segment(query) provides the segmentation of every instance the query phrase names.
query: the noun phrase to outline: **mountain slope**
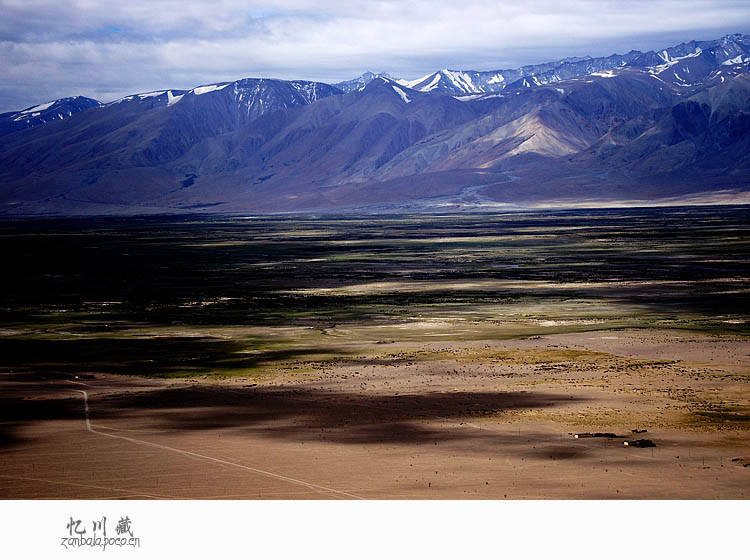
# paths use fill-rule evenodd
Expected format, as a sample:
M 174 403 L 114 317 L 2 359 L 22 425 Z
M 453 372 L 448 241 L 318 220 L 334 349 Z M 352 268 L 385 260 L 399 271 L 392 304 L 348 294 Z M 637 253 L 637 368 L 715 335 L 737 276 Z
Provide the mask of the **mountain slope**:
M 169 164 L 203 141 L 238 129 L 266 114 L 308 104 L 330 95 L 339 95 L 341 91 L 326 84 L 314 82 L 246 79 L 235 82 L 207 85 L 187 91 L 168 90 L 135 95 L 74 115 L 68 119 L 7 136 L 0 141 L 0 181 L 5 185 L 4 194 L 11 204 L 31 196 L 45 200 L 51 197 L 120 205 L 155 196 L 192 180 L 190 172 L 177 171 Z
M 730 176 L 750 171 L 750 84 L 750 74 L 740 74 L 720 84 L 700 92 L 674 105 L 659 121 L 632 140 L 618 143 L 613 140 L 604 160 L 610 165 L 615 165 L 641 175 L 678 171 L 693 174 L 717 174 Z
M 340 88 L 313 82 L 249 79 L 206 85 L 184 91 L 168 90 L 137 94 L 57 120 L 0 136 L 0 208 L 7 213 L 122 213 L 207 211 L 238 212 L 492 208 L 502 205 L 643 203 L 655 200 L 743 200 L 750 191 L 750 67 L 747 36 L 729 36 L 717 41 L 684 43 L 659 52 L 629 54 L 608 59 L 571 59 L 523 68 L 525 84 L 501 81 L 496 74 L 441 72 L 414 83 L 366 75 Z M 480 91 L 490 81 L 499 91 Z

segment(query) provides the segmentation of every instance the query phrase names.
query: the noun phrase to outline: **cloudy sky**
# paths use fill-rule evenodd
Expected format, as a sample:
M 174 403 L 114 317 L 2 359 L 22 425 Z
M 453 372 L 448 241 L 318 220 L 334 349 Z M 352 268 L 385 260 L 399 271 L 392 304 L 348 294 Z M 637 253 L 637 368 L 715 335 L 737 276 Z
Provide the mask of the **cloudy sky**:
M 750 33 L 750 2 L 746 0 L 653 0 L 607 1 L 583 0 L 457 0 L 375 1 L 285 0 L 270 2 L 227 0 L 145 0 L 117 1 L 79 0 L 0 0 L 0 112 L 19 109 L 60 97 L 83 94 L 106 102 L 131 93 L 170 88 L 190 88 L 202 84 L 248 77 L 298 78 L 333 82 L 355 77 L 366 70 L 387 71 L 396 77 L 413 78 L 440 68 L 492 70 L 580 55 L 600 56 L 635 49 L 656 49 L 692 39 L 712 39 L 733 32 Z

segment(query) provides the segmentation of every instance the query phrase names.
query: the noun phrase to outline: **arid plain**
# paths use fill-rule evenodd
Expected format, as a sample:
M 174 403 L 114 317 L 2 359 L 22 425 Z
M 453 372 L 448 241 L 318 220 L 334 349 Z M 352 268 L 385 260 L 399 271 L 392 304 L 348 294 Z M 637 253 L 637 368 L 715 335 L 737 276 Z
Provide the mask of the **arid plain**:
M 0 497 L 8 499 L 80 498 L 375 499 L 673 498 L 744 499 L 750 496 L 750 347 L 749 326 L 750 210 L 745 207 L 576 211 L 446 216 L 218 218 L 169 218 L 3 222 L 0 231 L 13 273 L 4 296 L 0 350 Z

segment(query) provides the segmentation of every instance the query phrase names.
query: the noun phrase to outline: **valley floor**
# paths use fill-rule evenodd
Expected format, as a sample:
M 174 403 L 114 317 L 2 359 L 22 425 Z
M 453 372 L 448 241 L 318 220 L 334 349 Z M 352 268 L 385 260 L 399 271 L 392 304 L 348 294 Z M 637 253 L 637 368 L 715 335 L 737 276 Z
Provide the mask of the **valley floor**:
M 368 346 L 359 357 L 326 364 L 300 361 L 266 376 L 168 380 L 110 374 L 93 374 L 6 367 L 0 374 L 3 416 L 0 426 L 0 498 L 13 499 L 525 499 L 750 499 L 750 340 L 746 336 L 659 329 L 612 329 L 501 340 L 450 342 L 387 342 Z M 656 447 L 638 448 L 622 444 L 635 439 L 652 439 Z M 619 437 L 574 438 L 574 433 L 610 432 Z

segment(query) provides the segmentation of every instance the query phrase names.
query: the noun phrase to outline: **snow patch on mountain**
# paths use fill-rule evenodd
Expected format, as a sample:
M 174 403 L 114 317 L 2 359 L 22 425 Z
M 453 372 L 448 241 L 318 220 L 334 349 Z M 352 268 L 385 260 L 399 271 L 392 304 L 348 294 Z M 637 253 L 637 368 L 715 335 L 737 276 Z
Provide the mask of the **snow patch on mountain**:
M 407 80 L 399 80 L 398 83 L 410 89 L 417 89 L 418 91 L 427 92 L 434 90 L 439 84 L 441 77 L 440 71 L 435 73 L 426 75 L 411 81 Z M 430 82 L 424 85 L 419 86 L 421 84 L 431 78 Z
M 666 51 L 663 51 L 667 58 L 667 62 L 665 64 L 653 66 L 648 69 L 649 73 L 654 74 L 659 74 L 670 68 L 685 59 L 692 58 L 699 56 L 702 52 L 701 48 L 697 48 L 696 52 L 683 56 L 670 58 Z M 661 57 L 662 53 L 659 53 Z
M 171 106 L 179 102 L 184 96 L 184 94 L 178 95 L 177 96 L 173 95 L 172 91 L 170 89 L 168 92 L 167 90 L 167 95 L 168 99 L 167 106 Z
M 466 92 L 467 93 L 473 93 L 477 92 L 477 88 L 473 83 L 470 76 L 463 72 L 444 69 L 441 72 L 452 84 L 457 90 Z
M 230 85 L 230 83 L 223 84 L 216 84 L 198 87 L 191 90 L 196 96 L 220 90 Z
M 743 62 L 747 62 L 750 61 L 750 58 L 746 57 L 745 56 L 743 60 L 743 55 L 738 55 L 735 57 L 727 60 L 722 63 L 722 65 L 726 66 L 730 65 L 739 64 Z
M 47 103 L 35 106 L 20 112 L 20 114 L 35 113 L 39 113 L 51 107 L 56 101 L 52 101 Z
M 404 102 L 408 104 L 412 101 L 403 90 L 398 87 L 394 85 L 392 85 L 393 90 L 399 95 Z
M 471 95 L 455 96 L 454 95 L 454 99 L 456 99 L 460 101 L 465 102 L 471 101 L 479 98 L 482 97 L 481 94 L 469 94 Z

